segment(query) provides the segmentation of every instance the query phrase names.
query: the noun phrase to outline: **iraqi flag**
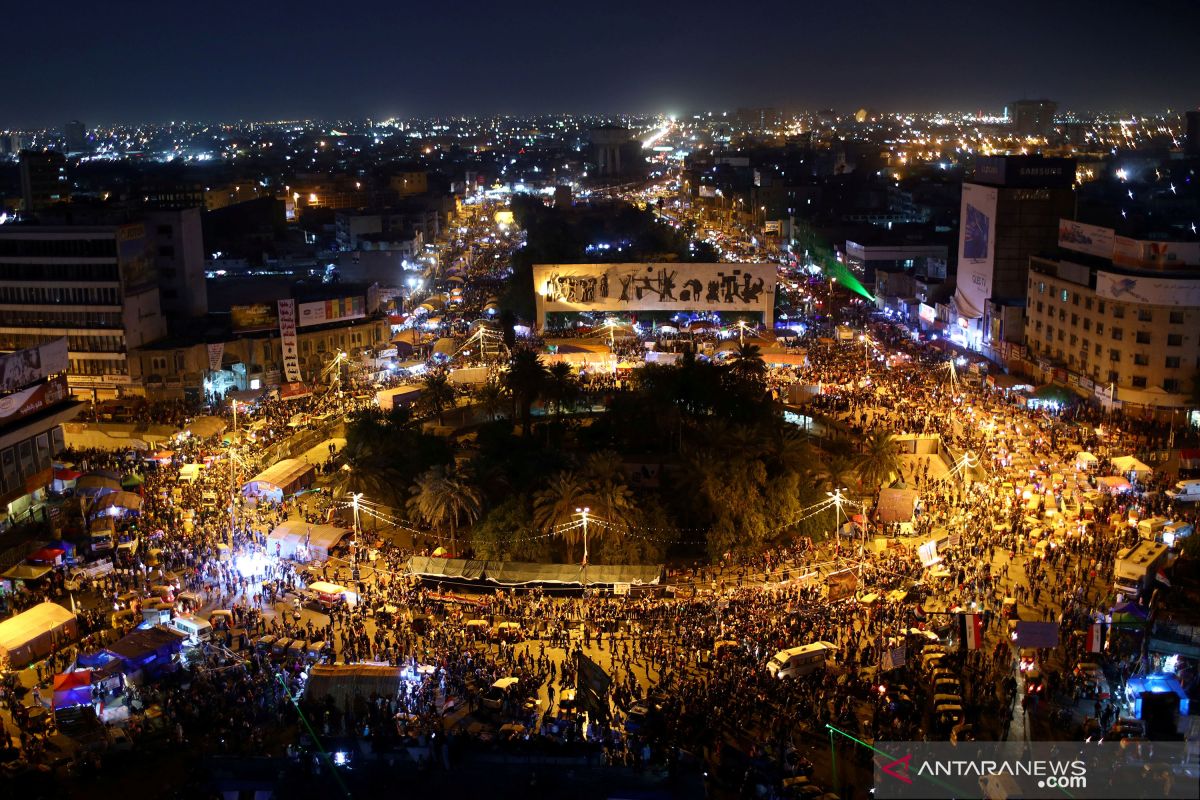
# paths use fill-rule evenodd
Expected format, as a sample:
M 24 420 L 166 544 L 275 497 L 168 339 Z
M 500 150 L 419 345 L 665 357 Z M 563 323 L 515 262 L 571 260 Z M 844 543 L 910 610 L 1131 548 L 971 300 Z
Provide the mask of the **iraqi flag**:
M 1105 645 L 1106 631 L 1106 626 L 1102 623 L 1094 623 L 1087 628 L 1086 646 L 1087 652 L 1094 653 L 1099 653 L 1103 651 Z
M 1164 571 L 1160 570 L 1156 573 L 1156 580 L 1161 583 L 1168 587 L 1172 585 L 1169 579 L 1166 575 Z
M 980 650 L 983 645 L 983 625 L 982 616 L 977 613 L 962 613 L 960 617 L 960 630 L 963 647 L 968 650 Z

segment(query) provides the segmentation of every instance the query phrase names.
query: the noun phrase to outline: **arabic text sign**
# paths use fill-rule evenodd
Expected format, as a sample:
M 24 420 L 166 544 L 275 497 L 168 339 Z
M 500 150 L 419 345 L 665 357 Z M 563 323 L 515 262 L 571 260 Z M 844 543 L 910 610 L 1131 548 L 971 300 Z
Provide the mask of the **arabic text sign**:
M 1200 306 L 1200 281 L 1127 275 L 1098 271 L 1096 275 L 1096 294 L 1099 298 L 1150 305 L 1194 307 Z

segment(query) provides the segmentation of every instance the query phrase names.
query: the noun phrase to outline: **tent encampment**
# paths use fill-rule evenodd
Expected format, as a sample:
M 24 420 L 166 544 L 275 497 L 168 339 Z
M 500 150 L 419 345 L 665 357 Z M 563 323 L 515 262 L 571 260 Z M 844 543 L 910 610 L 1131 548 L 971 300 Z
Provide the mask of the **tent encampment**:
M 308 488 L 312 485 L 315 473 L 313 465 L 298 459 L 284 459 L 272 465 L 246 483 L 243 488 L 243 494 L 248 497 L 264 496 L 276 502 L 281 502 L 284 496 L 291 495 Z
M 19 669 L 50 654 L 54 650 L 74 641 L 78 635 L 78 623 L 75 615 L 56 603 L 44 602 L 0 623 L 0 654 L 7 657 L 11 669 Z
M 573 585 L 578 586 L 625 584 L 640 586 L 659 584 L 664 568 L 658 565 L 603 565 L 547 564 L 528 562 L 516 562 L 437 558 L 414 556 L 408 562 L 407 570 L 411 574 L 432 580 L 447 579 L 485 581 L 504 586 L 539 584 Z
M 1123 475 L 1129 475 L 1131 472 L 1139 481 L 1147 478 L 1153 474 L 1153 469 L 1133 456 L 1124 456 L 1111 459 L 1112 463 L 1116 471 Z
M 75 493 L 89 497 L 94 497 L 108 493 L 121 491 L 121 486 L 118 478 L 92 473 L 78 478 L 75 483 Z
M 329 558 L 329 551 L 351 532 L 343 528 L 333 525 L 311 524 L 299 519 L 285 521 L 271 531 L 267 538 L 267 553 L 283 558 L 297 558 L 297 550 L 303 555 L 307 538 L 307 555 L 308 559 L 323 560 Z
M 140 511 L 144 500 L 139 495 L 126 491 L 119 491 L 106 494 L 98 498 L 89 508 L 89 513 L 93 516 L 108 512 L 111 516 L 130 511 Z
M 399 690 L 402 680 L 402 671 L 400 667 L 358 664 L 352 665 L 326 665 L 318 664 L 311 667 L 305 687 L 305 700 L 312 702 L 321 702 L 326 696 L 331 697 L 336 708 L 351 711 L 357 697 L 368 698 L 374 696 L 393 698 Z

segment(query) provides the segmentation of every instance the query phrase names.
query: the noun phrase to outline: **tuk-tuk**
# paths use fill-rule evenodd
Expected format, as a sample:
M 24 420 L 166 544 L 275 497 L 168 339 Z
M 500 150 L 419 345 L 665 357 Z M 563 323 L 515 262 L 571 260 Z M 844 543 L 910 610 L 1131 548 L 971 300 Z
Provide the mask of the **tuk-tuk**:
M 296 639 L 291 642 L 286 651 L 288 658 L 304 659 L 307 649 L 307 645 L 305 641 L 301 639 Z
M 234 626 L 234 621 L 232 611 L 225 609 L 219 609 L 211 612 L 209 616 L 209 623 L 213 626 L 214 630 L 232 630 Z
M 146 556 L 145 562 L 148 567 L 158 567 L 161 563 L 161 555 L 162 551 L 161 548 L 150 548 Z
M 287 637 L 280 637 L 272 642 L 270 646 L 270 651 L 273 656 L 280 656 L 287 652 L 292 643 L 291 639 Z
M 109 618 L 109 622 L 113 628 L 118 628 L 127 624 L 131 625 L 138 620 L 132 608 L 123 608 L 119 611 L 114 611 Z
M 260 652 L 270 652 L 277 637 L 267 634 L 260 637 L 254 641 L 254 649 Z
M 312 662 L 319 661 L 323 656 L 327 644 L 323 641 L 313 642 L 308 644 L 305 651 L 305 658 Z
M 516 622 L 508 621 L 499 623 L 492 629 L 491 638 L 495 641 L 501 641 L 516 642 L 522 640 L 521 624 Z

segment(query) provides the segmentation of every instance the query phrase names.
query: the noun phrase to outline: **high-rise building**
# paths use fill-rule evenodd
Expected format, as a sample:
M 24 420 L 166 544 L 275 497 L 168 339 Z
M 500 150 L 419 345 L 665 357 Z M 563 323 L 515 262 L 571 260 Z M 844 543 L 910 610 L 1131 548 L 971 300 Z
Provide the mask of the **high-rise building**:
M 87 137 L 87 129 L 84 123 L 78 120 L 74 120 L 67 122 L 64 126 L 64 137 L 66 148 L 69 153 L 79 153 L 84 152 L 89 149 Z
M 164 336 L 168 330 L 161 309 L 154 261 L 145 224 L 99 226 L 0 225 L 0 350 L 17 350 L 37 345 L 52 337 L 67 337 L 69 353 L 68 384 L 74 394 L 94 400 L 112 398 L 131 386 L 127 352 Z
M 173 210 L 153 210 L 146 213 L 145 226 L 150 252 L 158 282 L 162 312 L 172 329 L 181 328 L 196 318 L 204 316 L 208 311 L 201 215 L 199 207 Z
M 1184 150 L 1187 155 L 1192 156 L 1200 156 L 1200 110 L 1191 110 L 1186 113 L 1186 126 Z
M 64 447 L 62 423 L 72 419 L 82 406 L 70 398 L 65 374 L 68 362 L 68 343 L 61 337 L 56 339 L 48 338 L 37 346 L 0 356 L 0 511 L 10 523 L 30 518 L 40 519 L 40 501 L 52 479 L 53 459 Z
M 630 139 L 630 131 L 625 127 L 608 125 L 595 128 L 591 130 L 590 137 L 594 149 L 598 175 L 602 177 L 614 177 L 623 174 L 624 170 L 621 155 L 621 149 Z
M 1057 102 L 1046 99 L 1031 100 L 1024 99 L 1013 102 L 1013 110 L 1014 130 L 1017 135 L 1023 136 L 1048 137 L 1053 130 L 1054 122 L 1054 115 L 1057 110 Z
M 1000 341 L 1019 341 L 1023 333 L 1018 314 L 1004 309 L 1024 304 L 1030 257 L 1057 245 L 1059 219 L 1073 216 L 1074 200 L 1075 160 L 1066 158 L 1046 158 L 1039 156 L 1000 156 L 978 158 L 972 180 L 963 183 L 960 207 L 957 283 L 955 298 L 957 333 L 972 348 L 982 349 Z
M 1058 380 L 1095 397 L 1101 404 L 1139 413 L 1160 409 L 1175 413 L 1195 406 L 1191 398 L 1200 351 L 1200 242 L 1141 240 L 1116 235 L 1113 229 L 1064 220 L 1058 248 L 1031 259 L 1031 270 L 1027 280 L 1025 338 L 1027 357 L 1044 380 Z
M 24 208 L 26 212 L 36 211 L 70 199 L 70 186 L 66 169 L 67 160 L 63 154 L 55 151 L 40 151 L 22 150 L 19 157 L 20 175 Z

